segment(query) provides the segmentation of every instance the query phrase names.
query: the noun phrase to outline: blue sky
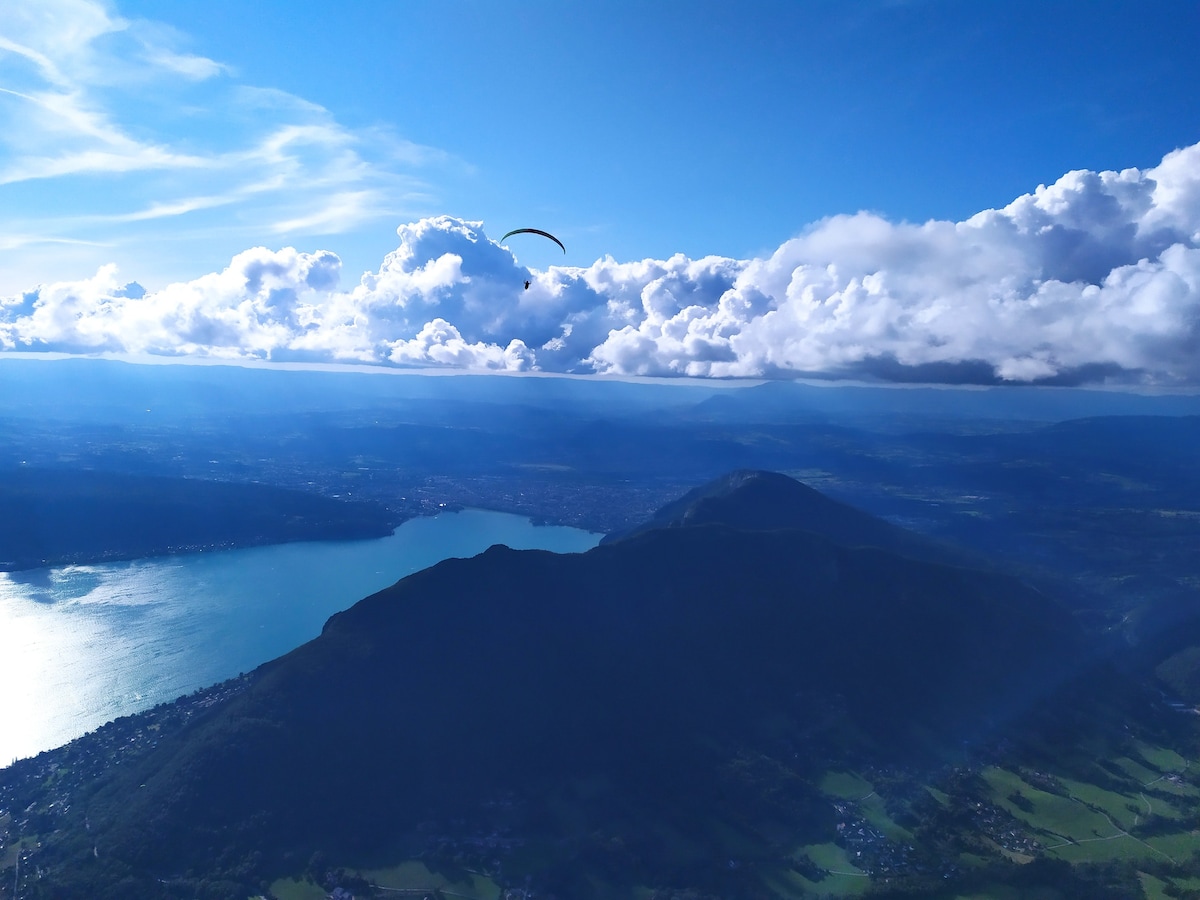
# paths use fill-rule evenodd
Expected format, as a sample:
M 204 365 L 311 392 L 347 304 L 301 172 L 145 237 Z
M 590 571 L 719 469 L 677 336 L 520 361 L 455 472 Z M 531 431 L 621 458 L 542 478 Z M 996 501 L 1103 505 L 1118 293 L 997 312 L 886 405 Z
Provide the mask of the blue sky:
M 1167 384 L 1194 380 L 1185 360 L 1146 376 L 1146 355 L 1113 349 L 1121 335 L 1096 335 L 1087 353 L 1043 345 L 1044 315 L 1014 324 L 1002 348 L 940 332 L 867 347 L 878 327 L 813 348 L 809 338 L 776 339 L 788 299 L 745 273 L 787 264 L 831 312 L 870 276 L 893 271 L 905 224 L 962 223 L 988 209 L 1001 209 L 1074 170 L 1151 172 L 1171 151 L 1200 142 L 1198 3 L 869 2 L 687 3 L 306 2 L 10 0 L 0 12 L 0 297 L 9 296 L 6 348 L 129 351 L 548 368 L 640 374 L 752 375 L 865 373 L 864 360 L 889 358 L 917 378 L 935 365 L 990 366 L 994 378 L 1051 378 L 1118 373 Z M 287 288 L 300 306 L 269 322 L 252 296 L 224 293 L 239 253 L 296 249 L 301 283 Z M 1197 214 L 1190 202 L 1172 211 L 1172 240 L 1125 248 L 1089 271 L 1048 271 L 1044 246 L 1026 246 L 1030 285 L 1103 286 L 1105 276 L 1176 246 L 1194 250 Z M 369 317 L 393 328 L 347 336 L 367 307 L 349 299 L 364 271 L 379 272 L 399 246 L 402 283 L 385 303 L 373 293 Z M 515 258 L 472 257 L 482 240 L 530 224 L 561 236 L 569 254 L 533 238 L 508 241 Z M 1140 337 L 1189 321 L 1191 260 L 1170 258 L 1162 265 L 1184 281 L 1183 295 L 1150 326 L 1142 310 Z M 526 266 L 537 276 L 529 296 L 506 297 L 494 322 L 478 312 L 483 281 L 520 284 Z M 183 284 L 209 313 L 203 326 L 168 336 L 162 310 L 178 308 Z M 1104 206 L 1088 199 L 1074 206 L 1070 226 L 1101 250 L 1112 250 L 1103 218 L 1081 222 L 1077 213 Z M 916 301 L 917 285 L 907 283 L 902 304 L 915 322 L 928 320 L 944 287 Z M 45 323 L 85 309 L 95 314 L 86 333 L 48 331 Z M 665 274 L 674 255 L 731 260 L 692 271 Z M 472 231 L 447 222 L 397 236 L 396 229 L 438 216 L 483 223 Z M 985 273 L 977 302 L 994 304 L 1010 290 Z M 1129 226 L 1149 234 L 1137 201 L 1120 199 Z M 815 288 L 811 269 L 836 265 L 846 275 Z M 1074 313 L 1062 305 L 1058 331 L 1078 335 Z M 675 278 L 670 312 L 650 295 Z M 826 223 L 862 211 L 875 214 L 854 227 Z M 148 301 L 174 285 L 148 326 Z M 909 352 L 920 343 L 952 348 L 934 354 Z M 1059 216 L 1064 203 L 1047 201 L 1039 214 Z M 38 298 L 15 299 L 43 284 Z

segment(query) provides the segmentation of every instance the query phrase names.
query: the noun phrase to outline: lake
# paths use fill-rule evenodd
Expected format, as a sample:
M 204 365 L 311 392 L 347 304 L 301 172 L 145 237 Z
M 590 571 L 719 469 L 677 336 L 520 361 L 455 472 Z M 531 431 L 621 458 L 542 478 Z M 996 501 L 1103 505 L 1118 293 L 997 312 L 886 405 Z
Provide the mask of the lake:
M 137 712 L 252 669 L 317 636 L 328 616 L 414 572 L 447 558 L 473 556 L 494 544 L 579 553 L 596 545 L 602 536 L 567 527 L 537 526 L 518 516 L 477 509 L 410 520 L 381 540 L 298 543 L 122 562 L 0 573 L 0 766 L 63 744 L 115 718 Z

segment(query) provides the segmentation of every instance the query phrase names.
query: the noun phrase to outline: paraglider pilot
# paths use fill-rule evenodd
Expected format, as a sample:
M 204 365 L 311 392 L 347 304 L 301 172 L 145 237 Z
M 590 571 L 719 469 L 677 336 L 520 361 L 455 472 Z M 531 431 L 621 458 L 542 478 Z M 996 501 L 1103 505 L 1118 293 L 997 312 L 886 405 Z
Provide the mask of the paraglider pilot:
M 531 228 L 519 228 L 508 232 L 500 238 L 501 243 L 509 237 L 516 234 L 535 234 L 547 238 L 552 241 L 560 247 L 565 255 L 566 251 L 565 247 L 559 239 L 553 235 L 543 230 Z M 527 292 L 531 285 L 531 280 L 524 280 L 524 288 Z

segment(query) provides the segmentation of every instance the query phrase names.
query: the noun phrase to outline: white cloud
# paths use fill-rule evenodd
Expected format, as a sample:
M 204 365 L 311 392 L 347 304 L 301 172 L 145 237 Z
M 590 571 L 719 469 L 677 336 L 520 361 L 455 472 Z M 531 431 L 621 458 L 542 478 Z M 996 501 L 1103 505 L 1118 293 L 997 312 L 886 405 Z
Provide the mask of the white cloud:
M 815 376 L 920 380 L 1076 383 L 1107 380 L 1178 385 L 1200 385 L 1200 144 L 1170 153 L 1154 169 L 1071 173 L 1005 206 L 958 222 L 895 223 L 868 213 L 834 217 L 815 224 L 765 258 L 742 260 L 714 257 L 619 262 L 608 257 L 585 268 L 558 267 L 532 272 L 487 236 L 481 224 L 448 217 L 425 218 L 398 228 L 399 246 L 352 289 L 339 291 L 340 260 L 332 253 L 257 248 L 238 254 L 224 271 L 144 295 L 105 266 L 92 279 L 48 285 L 0 303 L 0 347 L 16 350 L 94 351 L 366 362 L 387 365 L 716 377 Z M 319 131 L 281 138 L 278 147 L 303 139 L 325 140 Z
M 531 369 L 533 354 L 520 339 L 511 340 L 506 348 L 481 342 L 469 343 L 463 339 L 457 328 L 440 318 L 436 318 L 424 326 L 414 339 L 391 342 L 388 360 L 401 365 L 432 366 L 446 366 L 476 370 L 481 369 L 519 371 Z
M 114 138 L 110 143 L 121 145 L 112 150 L 93 150 L 50 157 L 31 157 L 0 171 L 0 186 L 29 180 L 54 178 L 80 174 L 121 173 L 208 167 L 210 162 L 201 157 L 175 154 L 164 148 L 144 145 L 134 145 Z
M 0 51 L 7 51 L 34 63 L 46 80 L 60 87 L 70 87 L 74 81 L 95 68 L 91 49 L 99 38 L 125 30 L 129 24 L 119 17 L 113 18 L 103 4 L 88 0 L 40 0 L 33 2 L 10 1 L 0 6 Z
M 347 231 L 360 222 L 373 214 L 371 209 L 375 199 L 372 191 L 344 191 L 333 194 L 321 208 L 307 212 L 301 216 L 274 223 L 269 230 L 277 235 L 298 232 L 321 234 L 332 234 Z
M 230 72 L 230 68 L 209 58 L 192 54 L 178 53 L 154 44 L 147 44 L 145 58 L 152 68 L 169 71 L 197 81 L 209 79 Z
M 23 58 L 32 63 L 38 68 L 45 79 L 56 84 L 66 84 L 66 79 L 51 59 L 33 48 L 22 45 L 0 34 L 0 52 L 8 53 Z M 6 91 L 22 97 L 18 92 Z
M 226 205 L 235 201 L 238 194 L 224 196 L 211 196 L 189 197 L 170 203 L 155 203 L 144 209 L 128 213 L 96 217 L 97 221 L 112 223 L 140 221 L 172 217 L 186 214 L 194 211 Z

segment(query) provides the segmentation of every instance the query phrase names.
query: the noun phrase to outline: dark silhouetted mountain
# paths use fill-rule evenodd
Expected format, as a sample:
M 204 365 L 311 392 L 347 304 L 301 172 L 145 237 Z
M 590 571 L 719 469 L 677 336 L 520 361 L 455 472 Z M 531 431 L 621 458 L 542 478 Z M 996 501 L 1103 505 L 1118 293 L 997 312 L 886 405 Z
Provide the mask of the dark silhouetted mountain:
M 812 784 L 835 760 L 941 761 L 1010 720 L 1083 664 L 1082 645 L 1070 617 L 1044 596 L 1008 577 L 923 562 L 859 543 L 862 533 L 890 535 L 893 530 L 781 476 L 738 472 L 655 517 L 671 526 L 680 514 L 691 526 L 651 528 L 578 556 L 494 547 L 473 559 L 449 560 L 414 575 L 330 618 L 320 637 L 258 670 L 243 691 L 197 716 L 143 757 L 112 768 L 73 806 L 72 821 L 43 852 L 44 883 L 55 896 L 168 896 L 188 885 L 183 872 L 219 873 L 245 895 L 264 878 L 301 870 L 316 850 L 343 861 L 397 857 L 434 823 L 475 822 L 498 797 L 516 798 L 523 840 L 537 849 L 524 864 L 540 878 L 562 879 L 589 866 L 575 856 L 589 835 L 679 833 L 701 842 L 717 822 L 756 850 L 828 839 L 833 812 Z M 666 859 L 647 849 L 618 867 L 630 884 L 679 881 Z M 714 879 L 729 875 L 720 855 L 706 862 Z
M 739 470 L 695 489 L 660 509 L 647 523 L 631 531 L 607 536 L 603 543 L 610 543 L 655 529 L 691 527 L 714 524 L 749 530 L 800 529 L 818 534 L 836 543 L 849 547 L 875 547 L 917 559 L 953 564 L 985 566 L 987 561 L 964 550 L 931 540 L 829 497 L 788 476 L 767 471 Z

